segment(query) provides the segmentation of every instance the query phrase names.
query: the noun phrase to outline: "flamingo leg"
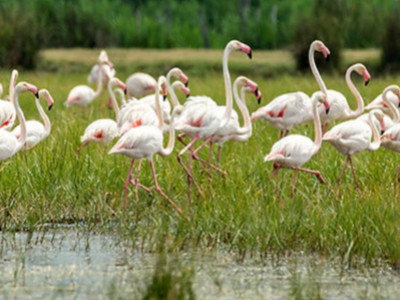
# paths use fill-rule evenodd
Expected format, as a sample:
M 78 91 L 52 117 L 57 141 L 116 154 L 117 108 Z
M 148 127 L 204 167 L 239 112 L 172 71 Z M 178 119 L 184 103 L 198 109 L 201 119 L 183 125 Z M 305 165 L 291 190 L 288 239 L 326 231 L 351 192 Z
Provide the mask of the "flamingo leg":
M 136 160 L 132 159 L 131 162 L 130 167 L 129 169 L 127 178 L 124 185 L 124 195 L 123 210 L 127 209 L 126 208 L 127 200 L 127 196 L 128 188 L 131 178 L 133 169 L 134 161 Z
M 278 171 L 282 168 L 275 163 L 277 162 L 274 162 L 273 167 L 274 167 L 274 171 L 273 172 L 270 176 L 270 179 L 272 179 L 276 176 L 278 172 Z
M 210 166 L 211 166 L 212 154 L 212 148 L 213 144 L 212 139 L 209 143 L 209 152 L 208 161 Z M 209 167 L 208 170 L 208 181 L 210 185 L 211 183 L 211 167 Z
M 221 153 L 222 147 L 221 145 L 218 145 L 218 149 L 216 161 L 216 166 L 219 166 Z
M 283 130 L 280 131 L 279 140 L 283 137 Z
M 153 161 L 149 161 L 151 168 L 152 173 L 154 182 L 155 184 L 155 188 L 160 195 L 167 199 L 167 200 L 180 215 L 183 215 L 183 213 L 179 206 L 176 205 L 161 189 L 158 184 L 155 171 L 154 165 Z
M 213 134 L 206 139 L 204 141 L 193 153 L 193 157 L 195 157 L 197 156 L 197 152 L 206 145 L 210 142 L 212 143 L 212 140 L 214 136 Z M 209 162 L 206 162 L 206 163 L 208 167 L 213 169 L 218 172 L 220 172 L 223 176 L 227 176 L 227 173 L 216 166 L 212 165 L 209 160 Z M 198 160 L 197 158 L 196 160 Z
M 347 156 L 344 164 L 338 179 L 337 182 L 337 187 L 336 196 L 338 196 L 339 192 L 339 186 L 343 175 L 348 163 L 349 157 L 350 156 Z
M 187 151 L 190 149 L 191 154 L 190 152 L 189 162 L 191 162 L 192 155 L 193 145 L 199 138 L 197 135 L 185 148 L 180 151 L 177 157 L 177 159 L 179 163 L 185 171 L 187 173 L 189 190 L 188 192 L 189 196 L 189 202 L 191 199 L 191 186 L 192 182 L 193 182 L 197 189 L 199 193 L 199 194 L 203 195 L 203 193 L 199 186 L 198 186 L 191 173 L 191 164 L 187 166 L 182 162 L 182 155 Z
M 312 174 L 317 176 L 318 180 L 322 183 L 326 183 L 325 182 L 324 178 L 323 178 L 321 173 L 318 171 L 308 169 L 300 168 L 296 168 L 297 170 L 308 173 Z
M 187 144 L 183 139 L 183 138 L 185 135 L 186 134 L 182 133 L 177 136 L 178 141 L 185 146 L 187 146 Z M 202 170 L 204 171 L 206 165 L 205 161 L 201 159 L 196 155 L 195 154 L 195 159 L 201 162 L 202 166 Z
M 79 155 L 81 150 L 87 146 L 88 146 L 88 144 L 90 143 L 86 142 L 84 143 L 79 147 L 77 149 L 77 154 Z
M 352 172 L 354 179 L 356 187 L 356 188 L 360 189 L 360 187 L 357 181 L 355 173 L 354 168 L 351 157 L 351 155 L 348 155 L 349 160 L 351 167 Z
M 285 137 L 288 135 L 289 131 L 290 130 L 285 130 L 284 138 Z
M 294 196 L 295 188 L 295 186 L 297 178 L 298 172 L 300 170 L 296 169 L 295 168 L 295 172 L 292 185 L 291 194 L 292 198 Z
M 400 164 L 399 164 L 396 170 L 397 175 L 397 179 L 394 185 L 394 190 L 395 198 L 397 199 L 398 184 L 400 183 Z
M 135 195 L 136 201 L 139 201 L 138 190 L 139 187 L 145 190 L 146 191 L 151 195 L 152 195 L 151 189 L 139 183 L 139 176 L 141 168 L 141 166 L 143 159 L 140 159 L 138 165 L 136 173 L 135 180 L 133 181 L 131 177 L 130 182 L 130 183 L 134 185 L 135 185 Z

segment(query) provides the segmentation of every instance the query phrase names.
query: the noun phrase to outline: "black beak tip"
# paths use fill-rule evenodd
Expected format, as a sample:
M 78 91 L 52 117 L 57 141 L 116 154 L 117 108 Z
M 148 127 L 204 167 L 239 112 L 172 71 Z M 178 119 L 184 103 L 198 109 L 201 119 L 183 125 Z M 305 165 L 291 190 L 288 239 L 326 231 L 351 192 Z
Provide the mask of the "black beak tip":
M 326 110 L 326 114 L 328 114 L 330 110 L 330 108 L 327 108 Z
M 167 99 L 167 95 L 164 95 L 163 97 L 163 101 L 165 101 Z
M 53 105 L 52 103 L 48 108 L 49 111 L 52 109 Z
M 190 93 L 188 94 L 187 94 L 186 98 L 189 98 L 190 97 Z
M 184 85 L 186 86 L 184 87 L 188 87 L 189 82 L 188 79 Z
M 124 95 L 127 95 L 127 89 L 124 89 Z
M 261 102 L 261 97 L 258 99 L 257 100 L 257 101 L 260 106 Z
M 327 61 L 329 61 L 330 57 L 329 53 L 325 59 Z
M 35 96 L 38 100 L 39 99 L 39 95 L 37 91 L 35 94 Z
M 369 80 L 365 81 L 365 85 L 366 87 L 369 83 Z
M 381 130 L 381 135 L 383 135 L 385 131 L 383 130 Z
M 251 60 L 252 58 L 252 51 L 250 50 L 249 54 L 248 52 L 248 56 Z

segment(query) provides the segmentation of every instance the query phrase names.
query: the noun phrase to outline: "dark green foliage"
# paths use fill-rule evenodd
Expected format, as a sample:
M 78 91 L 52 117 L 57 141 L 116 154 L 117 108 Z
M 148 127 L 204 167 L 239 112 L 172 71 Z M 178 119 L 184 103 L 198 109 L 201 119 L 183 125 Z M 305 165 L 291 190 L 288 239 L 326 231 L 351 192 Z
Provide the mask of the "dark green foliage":
M 382 55 L 382 66 L 388 70 L 400 70 L 400 41 L 398 38 L 400 35 L 400 25 L 399 21 L 400 15 L 399 9 L 397 9 L 392 12 L 390 16 L 386 27 L 386 31 L 383 39 L 382 48 L 383 48 Z

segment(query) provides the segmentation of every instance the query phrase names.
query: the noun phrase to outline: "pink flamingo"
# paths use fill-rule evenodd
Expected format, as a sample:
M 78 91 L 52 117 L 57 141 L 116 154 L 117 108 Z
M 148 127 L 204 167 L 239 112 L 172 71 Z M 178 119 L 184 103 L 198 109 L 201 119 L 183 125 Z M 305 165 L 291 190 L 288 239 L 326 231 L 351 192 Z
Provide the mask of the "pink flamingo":
M 155 79 L 150 75 L 145 73 L 138 72 L 129 76 L 126 81 L 128 99 L 129 99 L 133 97 L 138 99 L 143 97 L 152 93 L 154 93 L 157 83 Z
M 365 85 L 367 85 L 371 77 L 367 69 L 363 64 L 358 63 L 351 66 L 347 69 L 345 77 L 347 85 L 355 97 L 357 102 L 357 107 L 355 110 L 351 110 L 345 97 L 342 93 L 334 90 L 327 90 L 327 95 L 329 99 L 330 103 L 330 107 L 329 114 L 320 109 L 320 114 L 321 120 L 324 125 L 323 133 L 325 132 L 330 122 L 337 119 L 342 120 L 354 118 L 360 115 L 364 110 L 364 103 L 358 91 L 351 80 L 351 74 L 355 72 L 363 76 Z
M 340 182 L 348 162 L 350 163 L 356 187 L 359 188 L 359 185 L 357 181 L 351 156 L 356 153 L 365 150 L 374 151 L 378 149 L 380 145 L 380 137 L 378 129 L 373 120 L 373 116 L 382 122 L 383 118 L 383 113 L 379 110 L 373 110 L 369 113 L 368 124 L 361 120 L 350 120 L 339 124 L 335 126 L 323 135 L 323 140 L 332 144 L 338 152 L 347 157 L 337 182 L 337 194 L 338 196 Z M 371 142 L 371 136 L 373 136 L 373 142 Z
M 157 116 L 159 121 L 157 126 L 148 125 L 148 126 L 143 125 L 131 129 L 122 136 L 109 152 L 109 154 L 122 154 L 131 158 L 131 163 L 126 181 L 124 187 L 124 209 L 126 206 L 126 202 L 129 183 L 135 184 L 135 192 L 136 198 L 138 201 L 138 186 L 149 192 L 150 192 L 150 189 L 140 184 L 138 178 L 140 170 L 140 165 L 139 163 L 137 174 L 135 181 L 131 180 L 134 162 L 134 160 L 146 157 L 150 164 L 156 191 L 165 198 L 174 208 L 178 213 L 182 215 L 182 211 L 161 189 L 158 184 L 155 171 L 153 159 L 154 154 L 158 154 L 162 156 L 167 156 L 172 152 L 175 142 L 174 129 L 171 125 L 169 128 L 169 141 L 166 148 L 163 147 L 163 134 L 162 130 L 163 126 L 163 122 L 161 110 L 159 102 L 159 85 L 165 78 L 164 76 L 160 76 L 156 88 L 156 104 Z M 174 119 L 174 113 L 172 117 Z
M 250 137 L 252 133 L 252 129 L 251 122 L 248 110 L 246 105 L 245 98 L 245 92 L 252 93 L 256 96 L 258 103 L 262 102 L 261 101 L 261 92 L 259 92 L 257 84 L 252 81 L 246 77 L 242 76 L 238 76 L 234 82 L 233 87 L 233 93 L 235 101 L 241 111 L 244 122 L 244 126 L 242 128 L 239 123 L 239 118 L 237 112 L 233 110 L 230 118 L 226 126 L 218 129 L 213 139 L 210 144 L 210 148 L 209 157 L 211 154 L 211 147 L 214 142 L 218 144 L 217 161 L 217 165 L 220 160 L 221 151 L 223 143 L 230 140 L 233 141 L 247 141 Z M 238 89 L 241 89 L 241 98 L 238 93 Z
M 36 106 L 41 117 L 44 123 L 38 122 L 40 121 L 32 120 L 26 121 L 26 139 L 25 146 L 22 148 L 25 150 L 31 149 L 48 136 L 49 136 L 51 129 L 51 125 L 50 121 L 48 117 L 39 103 L 39 98 L 41 98 L 46 99 L 48 106 L 48 110 L 52 110 L 51 109 L 54 103 L 54 101 L 48 90 L 42 89 L 38 92 L 39 97 L 35 98 Z M 21 137 L 22 132 L 21 125 L 19 125 L 11 132 L 17 139 Z
M 274 163 L 275 171 L 271 174 L 271 178 L 275 176 L 281 168 L 286 168 L 295 170 L 291 193 L 293 197 L 295 190 L 295 185 L 297 178 L 298 171 L 309 173 L 316 175 L 320 182 L 324 184 L 324 180 L 320 172 L 308 169 L 300 168 L 303 164 L 310 160 L 313 155 L 318 152 L 321 147 L 322 139 L 321 134 L 322 136 L 321 124 L 317 106 L 319 102 L 326 104 L 326 95 L 321 92 L 317 92 L 311 98 L 313 111 L 315 134 L 315 139 L 313 142 L 310 138 L 300 135 L 290 135 L 281 139 L 273 145 L 269 154 L 265 156 L 264 161 L 273 161 Z
M 9 89 L 9 101 L 1 100 L 0 101 L 0 129 L 4 129 L 8 131 L 10 131 L 14 124 L 16 115 L 15 109 L 13 103 L 12 104 L 13 98 L 13 93 L 16 83 L 18 76 L 18 72 L 17 70 L 13 70 L 11 75 Z
M 201 189 L 193 178 L 191 170 L 192 166 L 192 157 L 197 157 L 197 151 L 213 139 L 215 132 L 221 127 L 225 126 L 229 120 L 232 109 L 232 98 L 231 81 L 228 66 L 228 58 L 230 53 L 234 51 L 241 51 L 247 54 L 251 59 L 251 48 L 247 45 L 235 40 L 231 40 L 225 48 L 223 58 L 223 69 L 226 99 L 226 106 L 222 118 L 216 104 L 211 98 L 203 96 L 189 97 L 183 106 L 181 114 L 176 119 L 173 125 L 175 129 L 183 133 L 192 140 L 180 151 L 177 157 L 178 161 L 188 175 L 189 199 L 191 199 L 191 185 L 193 182 L 199 193 L 202 194 Z M 182 155 L 188 150 L 190 151 L 188 167 L 182 161 Z M 194 143 L 200 139 L 204 139 L 204 143 L 199 148 L 195 150 L 193 148 Z
M 107 54 L 105 50 L 102 50 L 98 58 L 98 63 L 93 66 L 87 79 L 89 84 L 97 83 L 99 79 L 100 74 L 100 66 L 103 66 L 104 73 L 107 75 L 102 77 L 104 87 L 108 85 L 109 80 L 115 76 L 116 72 L 113 65 L 109 59 Z
M 291 129 L 301 123 L 309 121 L 313 119 L 312 106 L 309 96 L 304 93 L 299 91 L 300 92 L 287 93 L 274 98 L 271 102 L 255 111 L 251 116 L 252 121 L 262 118 L 269 122 L 274 127 L 280 130 L 280 134 L 279 139 L 288 134 Z M 322 52 L 326 60 L 330 54 L 329 50 L 321 41 L 317 40 L 311 43 L 308 56 L 311 70 L 322 92 L 326 92 L 326 87 L 316 66 L 315 59 L 315 51 Z M 327 106 L 325 108 L 327 114 L 329 110 L 329 102 L 326 102 Z
M 82 144 L 77 150 L 78 155 L 82 149 L 92 142 L 95 143 L 100 143 L 104 145 L 104 152 L 106 153 L 107 147 L 111 141 L 119 135 L 116 121 L 111 119 L 100 119 L 91 123 L 85 130 L 84 134 L 80 139 Z M 111 99 L 112 106 L 114 110 L 116 118 L 117 120 L 119 112 L 119 108 L 113 91 L 113 87 L 118 86 L 124 91 L 126 91 L 126 87 L 124 83 L 115 77 L 108 82 L 108 91 L 110 95 Z
M 30 91 L 38 98 L 38 92 L 37 88 L 33 85 L 26 82 L 19 82 L 15 87 L 13 94 L 13 104 L 19 121 L 21 125 L 21 136 L 18 138 L 10 132 L 5 130 L 0 130 L 0 161 L 8 158 L 14 155 L 25 145 L 26 137 L 26 125 L 24 115 L 19 105 L 18 98 L 18 94 Z
M 91 87 L 90 87 L 86 85 L 79 85 L 75 87 L 70 91 L 66 101 L 65 103 L 66 107 L 69 107 L 73 105 L 83 106 L 85 107 L 90 103 L 96 98 L 99 96 L 102 90 L 103 80 L 103 76 L 105 76 L 103 67 L 101 67 L 99 74 L 100 75 L 97 82 L 97 88 L 95 92 Z

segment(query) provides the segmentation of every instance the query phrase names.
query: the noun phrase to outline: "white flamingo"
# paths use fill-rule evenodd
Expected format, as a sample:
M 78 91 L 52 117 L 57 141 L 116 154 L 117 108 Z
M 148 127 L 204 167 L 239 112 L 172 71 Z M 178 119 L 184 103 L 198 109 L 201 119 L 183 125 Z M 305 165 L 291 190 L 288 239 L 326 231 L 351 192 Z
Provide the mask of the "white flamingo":
M 40 121 L 32 120 L 26 121 L 26 139 L 25 146 L 22 148 L 25 150 L 31 149 L 44 139 L 49 136 L 51 129 L 51 124 L 49 119 L 39 102 L 39 98 L 45 99 L 48 105 L 48 110 L 52 110 L 51 109 L 54 103 L 54 101 L 48 90 L 42 88 L 39 92 L 39 97 L 35 99 L 36 106 L 41 117 L 44 123 L 38 122 Z M 22 132 L 21 125 L 19 125 L 13 129 L 12 133 L 17 139 L 21 137 Z
M 251 115 L 251 120 L 253 121 L 260 118 L 267 120 L 272 126 L 280 130 L 280 135 L 279 139 L 287 135 L 291 129 L 301 123 L 309 121 L 313 119 L 312 106 L 309 96 L 304 93 L 299 91 L 300 92 L 286 93 L 275 98 L 269 103 L 267 105 L 260 108 Z M 316 66 L 315 59 L 315 51 L 322 52 L 326 60 L 330 54 L 329 50 L 321 41 L 317 40 L 312 42 L 309 49 L 308 58 L 312 72 L 322 92 L 326 92 L 326 88 L 324 83 Z M 329 100 L 325 109 L 327 114 L 329 110 Z
M 363 76 L 365 85 L 367 85 L 371 77 L 367 69 L 363 64 L 358 63 L 349 67 L 346 72 L 345 79 L 346 77 L 346 82 L 353 95 L 355 96 L 357 103 L 357 107 L 355 110 L 351 110 L 345 97 L 342 93 L 334 90 L 327 90 L 327 94 L 330 104 L 330 109 L 328 114 L 324 110 L 320 110 L 321 121 L 324 125 L 323 131 L 325 132 L 330 122 L 337 119 L 341 120 L 354 118 L 362 114 L 364 110 L 364 103 L 362 98 L 351 79 L 351 74 L 355 72 Z
M 105 50 L 101 50 L 101 51 L 98 58 L 98 63 L 93 66 L 87 79 L 89 84 L 97 83 L 100 75 L 99 76 L 100 70 L 100 66 L 103 66 L 103 69 L 105 76 L 102 77 L 104 87 L 108 85 L 109 80 L 115 76 L 116 72 L 113 65 L 109 59 L 107 54 Z
M 339 124 L 335 126 L 323 135 L 323 140 L 332 144 L 338 152 L 347 157 L 337 182 L 337 195 L 338 193 L 341 180 L 348 162 L 350 163 L 356 187 L 359 188 L 359 185 L 357 181 L 351 157 L 355 153 L 366 150 L 373 151 L 377 150 L 380 145 L 380 139 L 379 130 L 373 120 L 373 116 L 380 121 L 383 119 L 383 113 L 379 110 L 372 110 L 369 114 L 368 123 L 362 120 L 350 120 Z M 373 142 L 371 142 L 371 136 L 373 136 Z
M 227 124 L 231 115 L 232 107 L 232 92 L 231 81 L 228 66 L 228 58 L 230 53 L 234 51 L 241 51 L 245 53 L 251 58 L 251 48 L 247 45 L 236 40 L 232 40 L 226 45 L 223 56 L 223 70 L 225 90 L 225 97 L 226 105 L 222 117 L 214 101 L 208 97 L 190 97 L 184 104 L 181 114 L 176 119 L 173 125 L 177 131 L 183 133 L 192 140 L 180 151 L 177 157 L 178 161 L 188 175 L 189 199 L 191 199 L 191 184 L 194 183 L 199 193 L 202 194 L 200 187 L 198 186 L 191 173 L 192 157 L 196 157 L 198 150 L 212 140 L 216 131 Z M 188 166 L 183 163 L 182 156 L 188 149 L 190 152 Z M 194 143 L 200 139 L 204 139 L 204 143 L 199 148 L 195 150 L 193 148 Z
M 82 144 L 77 150 L 78 155 L 81 150 L 85 147 L 90 143 L 99 143 L 104 145 L 104 152 L 106 152 L 107 147 L 111 141 L 119 135 L 116 121 L 111 119 L 100 119 L 93 122 L 86 128 L 84 133 L 81 137 L 80 140 Z M 118 104 L 114 94 L 113 87 L 117 86 L 124 91 L 126 90 L 125 84 L 117 78 L 115 77 L 108 82 L 108 91 L 110 95 L 111 99 L 112 106 L 114 110 L 116 119 L 118 118 L 119 110 Z
M 290 135 L 281 139 L 273 145 L 269 154 L 265 156 L 264 161 L 273 161 L 275 170 L 271 175 L 271 178 L 275 176 L 281 168 L 286 168 L 295 170 L 291 193 L 293 197 L 294 194 L 298 171 L 309 173 L 316 175 L 320 182 L 324 184 L 324 180 L 320 172 L 308 169 L 300 168 L 303 164 L 310 160 L 313 155 L 318 152 L 321 147 L 322 139 L 322 132 L 320 119 L 317 107 L 318 103 L 326 103 L 326 95 L 321 92 L 313 93 L 312 99 L 311 97 L 315 132 L 315 137 L 314 141 L 307 137 L 300 135 Z
M 75 87 L 70 91 L 68 95 L 67 100 L 65 103 L 66 107 L 69 107 L 73 105 L 83 106 L 85 107 L 90 103 L 96 98 L 99 96 L 102 90 L 103 81 L 102 79 L 104 75 L 103 65 L 100 70 L 99 77 L 97 83 L 97 88 L 95 92 L 91 87 L 90 87 L 86 85 L 79 85 Z
M 126 202 L 129 183 L 135 184 L 135 191 L 136 199 L 138 199 L 138 194 L 137 189 L 140 187 L 149 192 L 149 188 L 144 186 L 139 183 L 138 177 L 140 170 L 140 162 L 139 164 L 137 174 L 135 181 L 131 181 L 134 161 L 146 157 L 150 164 L 156 191 L 165 198 L 174 208 L 178 213 L 182 215 L 182 211 L 161 189 L 158 184 L 155 171 L 153 159 L 154 154 L 158 154 L 162 156 L 166 156 L 170 154 L 174 147 L 175 139 L 174 130 L 172 126 L 169 127 L 169 140 L 166 148 L 163 147 L 163 134 L 162 130 L 163 126 L 163 122 L 161 110 L 159 102 L 159 88 L 157 83 L 156 92 L 156 106 L 158 121 L 157 127 L 151 125 L 147 126 L 143 125 L 131 129 L 122 136 L 109 152 L 109 154 L 122 154 L 131 158 L 131 163 L 126 181 L 124 187 L 124 209 L 126 206 Z M 162 75 L 158 80 L 159 83 L 166 78 Z
M 223 127 L 217 130 L 213 139 L 212 142 L 218 144 L 217 160 L 217 164 L 219 163 L 222 146 L 226 141 L 247 141 L 250 137 L 252 133 L 252 129 L 251 122 L 248 109 L 246 105 L 245 98 L 245 93 L 254 93 L 259 104 L 261 101 L 261 93 L 258 89 L 257 84 L 244 76 L 240 76 L 234 81 L 233 88 L 233 93 L 235 101 L 241 113 L 245 125 L 241 127 L 239 123 L 239 118 L 237 112 L 234 110 L 232 110 L 231 116 L 226 126 Z M 239 88 L 241 91 L 241 96 L 237 93 Z M 211 152 L 211 145 L 210 147 L 210 154 Z
M 18 100 L 18 94 L 30 91 L 38 98 L 38 91 L 36 87 L 26 82 L 19 82 L 15 87 L 13 94 L 13 104 L 19 121 L 21 125 L 21 136 L 18 138 L 10 132 L 5 130 L 0 130 L 0 161 L 8 158 L 14 155 L 25 145 L 26 137 L 26 125 L 24 115 L 19 105 Z
M 138 72 L 129 76 L 126 81 L 128 99 L 129 99 L 133 97 L 138 99 L 150 94 L 154 93 L 157 83 L 154 78 L 150 75 L 145 73 Z
M 4 100 L 0 100 L 0 129 L 4 129 L 8 131 L 10 131 L 14 124 L 16 115 L 15 109 L 13 103 L 12 104 L 13 98 L 13 93 L 16 83 L 18 76 L 18 72 L 17 70 L 13 70 L 11 75 L 9 89 L 9 101 Z

